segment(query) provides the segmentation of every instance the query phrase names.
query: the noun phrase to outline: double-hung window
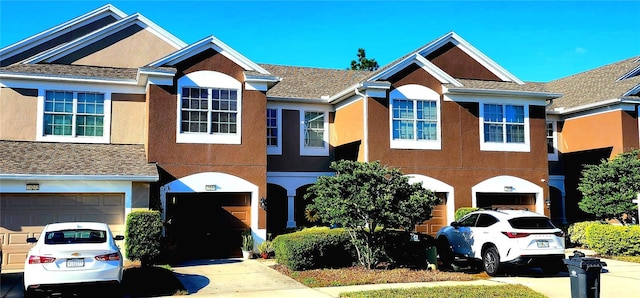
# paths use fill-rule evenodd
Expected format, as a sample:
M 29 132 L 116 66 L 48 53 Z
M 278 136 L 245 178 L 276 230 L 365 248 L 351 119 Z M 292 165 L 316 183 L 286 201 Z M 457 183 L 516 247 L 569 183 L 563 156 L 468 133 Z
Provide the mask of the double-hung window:
M 401 86 L 390 92 L 391 144 L 391 148 L 412 149 L 441 149 L 440 114 L 439 94 L 432 90 L 424 86 L 411 84 Z
M 238 105 L 237 90 L 213 88 L 182 88 L 181 115 L 181 132 L 186 133 L 221 134 L 233 134 L 237 133 Z
M 549 121 L 545 124 L 547 124 L 547 146 L 548 160 L 553 161 L 558 161 L 557 140 L 556 128 L 557 122 L 555 121 Z
M 241 83 L 228 75 L 212 71 L 199 71 L 185 75 L 178 80 L 178 96 L 177 127 L 176 142 L 181 143 L 241 144 Z
M 282 135 L 280 127 L 281 127 L 281 109 L 275 108 L 267 108 L 267 113 L 266 118 L 267 123 L 266 125 L 267 129 L 266 133 L 267 141 L 267 154 L 278 155 L 282 154 L 281 141 L 281 137 Z
M 529 151 L 528 105 L 513 105 L 493 103 L 481 103 L 482 132 L 481 149 L 489 151 Z
M 96 92 L 62 91 L 54 90 L 44 91 L 42 110 L 42 138 L 55 141 L 59 140 L 63 141 L 69 138 L 74 138 L 83 142 L 103 142 L 108 141 L 108 118 L 106 113 L 108 106 L 105 100 L 105 94 Z
M 300 155 L 319 156 L 329 156 L 328 141 L 328 112 L 320 110 L 300 110 L 301 124 L 301 132 Z

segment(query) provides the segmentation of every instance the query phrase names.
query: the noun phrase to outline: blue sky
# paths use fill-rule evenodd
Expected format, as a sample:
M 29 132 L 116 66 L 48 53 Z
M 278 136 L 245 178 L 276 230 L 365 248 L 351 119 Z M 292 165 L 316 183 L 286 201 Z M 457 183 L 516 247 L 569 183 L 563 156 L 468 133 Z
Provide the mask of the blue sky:
M 549 81 L 628 58 L 640 55 L 640 25 L 638 14 L 640 10 L 640 0 L 620 1 L 337 1 L 114 1 L 98 1 L 88 0 L 62 1 L 0 0 L 0 48 L 9 45 L 106 4 L 111 3 L 127 14 L 140 13 L 187 43 L 193 43 L 212 34 L 253 61 L 259 63 L 330 68 L 347 68 L 356 56 L 357 48 L 366 48 L 367 58 L 375 58 L 382 66 L 451 31 L 455 32 L 493 60 L 524 81 Z

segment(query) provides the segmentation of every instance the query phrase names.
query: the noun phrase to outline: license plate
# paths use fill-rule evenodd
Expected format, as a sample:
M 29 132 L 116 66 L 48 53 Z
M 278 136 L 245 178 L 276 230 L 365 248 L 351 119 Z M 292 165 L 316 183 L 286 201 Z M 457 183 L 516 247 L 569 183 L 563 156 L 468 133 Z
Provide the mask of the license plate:
M 540 248 L 547 248 L 549 247 L 549 243 L 548 240 L 536 240 L 537 247 Z
M 69 268 L 73 268 L 84 267 L 84 259 L 80 258 L 76 259 L 67 259 L 66 263 L 66 267 Z

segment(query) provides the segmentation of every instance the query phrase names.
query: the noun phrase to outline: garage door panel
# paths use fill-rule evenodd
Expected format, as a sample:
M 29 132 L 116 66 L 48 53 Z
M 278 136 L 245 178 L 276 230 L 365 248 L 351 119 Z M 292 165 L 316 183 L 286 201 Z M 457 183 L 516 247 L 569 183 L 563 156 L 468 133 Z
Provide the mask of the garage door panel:
M 124 227 L 124 194 L 118 194 L 20 194 L 1 194 L 0 199 L 0 207 L 2 205 L 0 234 L 3 238 L 3 269 L 21 269 L 28 251 L 32 245 L 25 242 L 28 237 L 39 237 L 44 225 L 55 222 L 78 221 L 99 221 L 108 223 L 114 233 L 123 235 Z

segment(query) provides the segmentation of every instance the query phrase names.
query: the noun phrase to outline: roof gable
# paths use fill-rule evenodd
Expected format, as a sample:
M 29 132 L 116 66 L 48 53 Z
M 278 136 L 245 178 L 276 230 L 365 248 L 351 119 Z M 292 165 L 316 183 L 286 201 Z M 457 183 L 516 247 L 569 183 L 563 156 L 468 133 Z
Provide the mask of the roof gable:
M 260 74 L 269 74 L 269 72 L 257 64 L 253 62 L 218 39 L 213 36 L 209 36 L 199 41 L 185 47 L 160 59 L 150 63 L 148 66 L 155 67 L 162 67 L 166 66 L 173 67 L 179 63 L 186 60 L 207 50 L 212 49 L 221 54 L 241 67 L 246 71 L 256 72 Z
M 51 63 L 63 57 L 68 56 L 92 45 L 96 42 L 118 33 L 124 31 L 133 26 L 139 26 L 140 28 L 148 30 L 173 47 L 179 49 L 187 46 L 184 42 L 166 31 L 139 13 L 136 13 L 88 34 L 62 45 L 39 54 L 24 61 L 23 63 L 41 63 L 39 62 Z
M 101 7 L 54 27 L 8 46 L 4 48 L 0 49 L 0 58 L 1 56 L 0 66 L 4 66 L 15 63 L 70 41 L 78 35 L 83 35 L 94 30 L 99 27 L 105 26 L 124 18 L 127 15 L 110 4 Z
M 417 64 L 444 83 L 459 85 L 452 75 L 443 70 L 427 59 L 430 55 L 444 48 L 450 47 L 452 45 L 458 48 L 502 81 L 514 82 L 518 84 L 525 84 L 521 80 L 503 68 L 474 47 L 454 32 L 451 32 L 402 57 L 373 73 L 367 80 L 369 81 L 380 80 L 384 80 L 413 63 Z

